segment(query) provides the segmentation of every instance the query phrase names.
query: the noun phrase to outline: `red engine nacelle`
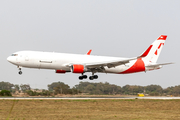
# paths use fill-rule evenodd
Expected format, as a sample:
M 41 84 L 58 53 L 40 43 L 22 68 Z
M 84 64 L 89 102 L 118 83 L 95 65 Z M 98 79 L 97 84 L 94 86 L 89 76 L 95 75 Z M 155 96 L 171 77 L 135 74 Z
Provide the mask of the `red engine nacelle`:
M 75 65 L 72 65 L 72 67 L 71 71 L 74 73 L 84 73 L 85 69 L 84 65 L 77 64 L 73 64 Z
M 56 70 L 56 73 L 66 73 L 66 71 L 64 70 Z

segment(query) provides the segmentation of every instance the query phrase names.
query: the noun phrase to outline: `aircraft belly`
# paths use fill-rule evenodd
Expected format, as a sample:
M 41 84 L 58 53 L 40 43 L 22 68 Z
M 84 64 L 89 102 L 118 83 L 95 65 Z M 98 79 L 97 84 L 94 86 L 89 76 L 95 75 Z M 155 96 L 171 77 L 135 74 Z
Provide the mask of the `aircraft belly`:
M 106 67 L 105 69 L 106 73 L 112 73 L 119 74 L 119 73 L 124 71 L 129 68 L 127 67 L 129 66 L 121 65 L 119 66 L 117 66 L 112 68 L 108 68 Z

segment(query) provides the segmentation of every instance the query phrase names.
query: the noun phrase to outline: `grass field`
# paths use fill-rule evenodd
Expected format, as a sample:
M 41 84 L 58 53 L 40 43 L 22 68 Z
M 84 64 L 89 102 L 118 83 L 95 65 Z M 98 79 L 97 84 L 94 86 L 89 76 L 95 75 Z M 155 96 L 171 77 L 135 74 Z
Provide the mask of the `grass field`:
M 157 120 L 179 120 L 180 118 L 180 100 L 153 100 L 133 99 L 111 99 L 107 100 L 0 100 L 0 119 L 3 120 L 59 120 L 77 120 L 81 119 L 90 120 L 99 120 L 103 119 L 108 120 L 120 120 L 118 119 L 125 120 L 152 120 L 156 119 Z

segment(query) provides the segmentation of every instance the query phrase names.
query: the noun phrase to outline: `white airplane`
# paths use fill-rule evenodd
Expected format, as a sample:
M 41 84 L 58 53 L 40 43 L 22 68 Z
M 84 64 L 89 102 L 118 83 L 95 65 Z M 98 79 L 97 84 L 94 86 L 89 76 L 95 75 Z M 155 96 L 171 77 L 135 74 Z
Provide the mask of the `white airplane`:
M 45 69 L 52 69 L 56 71 L 56 73 L 64 73 L 69 72 L 82 74 L 79 78 L 80 80 L 88 78 L 87 77 L 88 76 L 83 74 L 86 72 L 91 72 L 92 74 L 89 78 L 91 80 L 99 78 L 98 77 L 98 76 L 93 74 L 98 72 L 104 73 L 108 73 L 123 74 L 140 72 L 154 70 L 159 69 L 164 65 L 171 64 L 173 63 L 166 63 L 160 64 L 156 63 L 157 60 L 164 45 L 165 41 L 167 37 L 166 35 L 162 35 L 156 40 L 155 40 L 143 54 L 137 57 L 131 58 L 110 57 L 90 55 L 91 51 L 91 50 L 86 54 L 82 55 L 78 54 L 73 54 L 61 53 L 49 52 L 27 51 L 22 51 L 14 53 L 6 59 L 10 62 L 15 65 L 19 68 L 19 74 L 21 75 L 22 73 L 21 68 L 24 67 L 30 68 Z

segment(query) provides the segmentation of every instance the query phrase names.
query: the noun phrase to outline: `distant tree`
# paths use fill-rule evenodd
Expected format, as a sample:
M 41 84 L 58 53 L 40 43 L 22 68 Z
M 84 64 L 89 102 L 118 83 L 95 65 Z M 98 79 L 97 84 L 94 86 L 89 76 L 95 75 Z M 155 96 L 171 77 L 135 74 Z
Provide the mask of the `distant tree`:
M 88 91 L 84 91 L 86 86 L 87 86 L 91 83 L 87 82 L 80 82 L 79 84 L 74 86 L 74 88 L 78 90 L 79 91 L 83 92 L 81 93 L 86 93 Z
M 88 84 L 90 85 L 87 85 L 83 91 L 84 91 L 90 94 L 95 94 L 94 90 L 95 92 L 95 86 L 92 84 Z
M 1 83 L 0 81 L 0 90 L 7 90 L 11 91 L 14 85 L 8 82 L 6 82 L 2 81 Z
M 42 92 L 33 91 L 31 90 L 27 90 L 26 93 L 30 96 L 51 96 L 52 94 L 53 93 L 47 90 L 42 90 Z
M 80 90 L 80 91 L 84 93 L 95 94 L 120 94 L 122 93 L 121 88 L 120 86 L 109 84 L 108 82 L 104 83 L 100 82 L 101 83 L 96 83 L 84 82 L 80 82 L 79 85 L 75 85 L 75 88 Z
M 115 95 L 116 94 L 121 94 L 121 87 L 116 85 L 112 85 L 110 86 L 111 92 L 111 94 Z
M 69 91 L 70 87 L 66 84 L 65 84 L 62 82 L 55 82 L 53 83 L 49 85 L 48 84 L 48 89 L 49 91 L 53 91 L 54 89 L 55 93 L 56 94 L 69 94 Z
M 77 90 L 74 86 L 71 90 L 70 94 L 76 95 L 75 94 L 81 93 L 82 92 L 78 91 L 78 88 Z
M 13 90 L 12 88 L 11 92 L 14 93 L 18 92 L 19 94 L 19 89 L 20 89 L 19 85 L 15 84 L 17 85 L 14 85 Z
M 59 86 L 54 87 L 55 93 L 58 94 L 68 94 L 69 92 L 69 88 L 71 88 L 67 85 L 60 83 L 62 84 L 57 85 Z
M 20 89 L 19 85 L 17 84 L 15 84 L 14 87 L 15 91 L 19 91 Z
M 171 90 L 170 94 L 175 96 L 179 96 L 180 94 L 180 85 L 177 86 L 169 88 L 171 89 Z
M 52 92 L 48 90 L 43 90 L 40 94 L 43 96 L 51 96 L 52 94 Z
M 122 87 L 113 84 L 107 83 L 109 82 L 101 83 L 103 82 L 98 83 L 82 82 L 81 82 L 77 85 L 76 85 L 71 89 L 68 84 L 66 84 L 62 82 L 53 82 L 53 83 L 48 85 L 48 90 L 43 90 L 42 92 L 38 92 L 38 88 L 36 91 L 31 91 L 31 89 L 30 85 L 26 84 L 21 84 L 20 86 L 16 84 L 14 85 L 8 82 L 6 82 L 2 81 L 1 83 L 0 81 L 0 90 L 7 90 L 11 92 L 11 93 L 15 93 L 17 91 L 21 90 L 32 96 L 38 95 L 49 96 L 55 93 L 56 94 L 76 94 L 80 93 L 95 94 L 99 94 L 97 95 L 103 94 L 105 95 L 110 94 L 114 94 L 112 95 L 119 94 L 136 95 L 139 93 L 145 93 L 153 96 L 162 95 L 169 95 L 180 96 L 180 85 L 176 86 L 172 86 L 164 89 L 159 85 L 138 86 L 136 85 L 126 85 Z M 7 93 L 6 95 L 8 95 Z M 3 94 L 4 96 L 4 93 Z
M 38 96 L 40 94 L 35 91 L 30 90 L 26 90 L 26 93 L 30 96 Z
M 152 96 L 157 96 L 162 95 L 160 93 L 156 92 L 150 92 L 149 95 Z
M 25 92 L 29 90 L 31 90 L 31 88 L 29 84 L 21 84 L 20 87 L 23 92 Z
M 8 90 L 1 90 L 0 92 L 0 96 L 12 96 L 11 92 Z
M 122 87 L 123 94 L 130 94 L 131 89 L 130 91 L 130 85 L 126 85 Z
M 156 93 L 156 96 L 158 92 L 158 95 L 162 95 L 163 94 L 163 90 L 161 86 L 157 85 L 149 85 L 145 87 L 146 93 L 151 94 Z
M 55 87 L 57 87 L 59 84 L 63 83 L 63 84 L 65 83 L 58 81 L 60 82 L 54 82 L 48 85 L 48 89 L 49 91 L 53 91 Z
M 173 92 L 174 87 L 167 87 L 169 88 L 165 88 L 163 91 L 164 94 L 169 95 L 173 95 L 174 90 Z

